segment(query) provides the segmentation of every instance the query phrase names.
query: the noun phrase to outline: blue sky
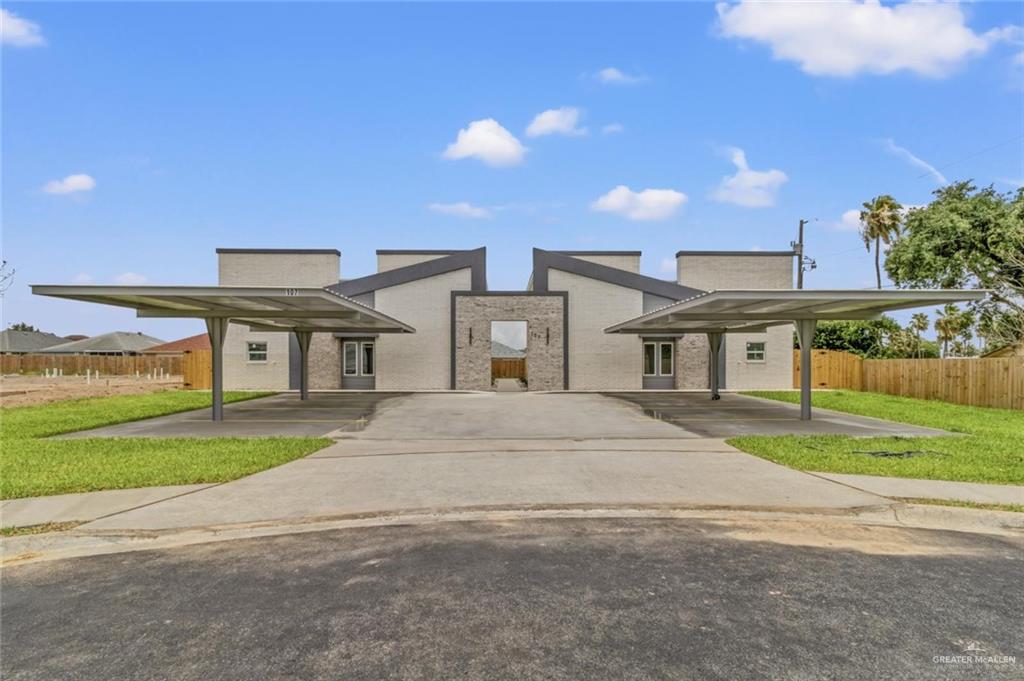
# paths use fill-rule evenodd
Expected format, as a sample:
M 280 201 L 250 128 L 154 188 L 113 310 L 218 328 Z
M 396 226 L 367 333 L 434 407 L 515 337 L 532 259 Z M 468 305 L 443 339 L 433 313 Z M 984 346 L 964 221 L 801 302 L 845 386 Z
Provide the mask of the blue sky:
M 4 299 L 4 325 L 22 320 L 61 334 L 140 330 L 167 339 L 201 330 L 195 321 L 137 320 L 130 311 L 30 297 L 28 283 L 216 283 L 215 247 L 338 247 L 345 278 L 372 273 L 376 248 L 488 248 L 490 288 L 521 289 L 529 276 L 531 248 L 643 250 L 644 273 L 671 279 L 667 263 L 678 249 L 784 249 L 794 237 L 798 218 L 810 218 L 806 250 L 820 265 L 808 278 L 808 287 L 869 287 L 873 281 L 873 263 L 843 214 L 882 192 L 908 204 L 924 204 L 941 181 L 968 178 L 1009 191 L 1021 183 L 1024 136 L 1021 3 L 923 6 L 835 4 L 798 7 L 695 4 L 264 4 L 216 3 L 5 4 L 2 75 L 2 253 L 18 272 Z

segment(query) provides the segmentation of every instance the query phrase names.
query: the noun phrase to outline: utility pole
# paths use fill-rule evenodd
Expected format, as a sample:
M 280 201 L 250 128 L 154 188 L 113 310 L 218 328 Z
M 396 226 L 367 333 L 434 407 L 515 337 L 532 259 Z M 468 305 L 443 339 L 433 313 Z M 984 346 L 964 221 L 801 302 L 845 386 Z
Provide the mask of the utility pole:
M 798 240 L 791 242 L 791 246 L 797 259 L 797 289 L 803 289 L 803 284 L 804 272 L 810 270 L 816 269 L 816 262 L 812 259 L 804 256 L 804 227 L 809 221 L 805 219 L 799 219 Z

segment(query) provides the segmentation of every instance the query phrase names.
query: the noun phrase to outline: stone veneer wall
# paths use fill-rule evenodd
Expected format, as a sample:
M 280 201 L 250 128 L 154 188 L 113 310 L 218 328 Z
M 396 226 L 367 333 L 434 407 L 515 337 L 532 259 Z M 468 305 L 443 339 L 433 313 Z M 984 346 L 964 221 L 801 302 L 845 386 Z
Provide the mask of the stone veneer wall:
M 564 386 L 565 331 L 564 326 L 564 314 L 566 298 L 563 294 L 555 292 L 548 294 L 522 295 L 478 295 L 468 294 L 455 296 L 455 388 L 465 390 L 491 390 L 491 321 L 527 321 L 527 377 L 529 390 L 562 390 Z M 470 329 L 472 329 L 472 343 L 470 343 Z

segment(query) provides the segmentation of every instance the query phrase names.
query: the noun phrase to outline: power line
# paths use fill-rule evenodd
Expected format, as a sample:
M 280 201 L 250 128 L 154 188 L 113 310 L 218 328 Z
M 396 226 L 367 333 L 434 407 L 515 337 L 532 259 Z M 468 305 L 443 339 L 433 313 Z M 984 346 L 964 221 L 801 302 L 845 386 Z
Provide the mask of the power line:
M 1020 134 L 1012 138 L 985 148 L 981 150 L 933 169 L 937 171 L 973 158 L 1010 143 L 1024 138 L 1024 134 Z M 928 171 L 916 177 L 915 179 L 920 179 L 933 174 L 933 171 Z

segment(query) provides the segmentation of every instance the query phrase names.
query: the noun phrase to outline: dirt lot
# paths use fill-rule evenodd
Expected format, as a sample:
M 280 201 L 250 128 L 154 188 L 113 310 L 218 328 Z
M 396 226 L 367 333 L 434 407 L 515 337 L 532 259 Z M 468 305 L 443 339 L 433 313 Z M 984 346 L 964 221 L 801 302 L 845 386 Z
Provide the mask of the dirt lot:
M 36 376 L 9 375 L 0 377 L 0 407 L 10 407 L 43 404 L 68 399 L 133 394 L 142 394 L 166 390 L 177 390 L 183 387 L 181 376 L 169 376 L 158 379 L 149 379 L 145 377 L 123 376 L 110 376 L 88 381 L 84 376 L 68 376 L 51 378 Z

